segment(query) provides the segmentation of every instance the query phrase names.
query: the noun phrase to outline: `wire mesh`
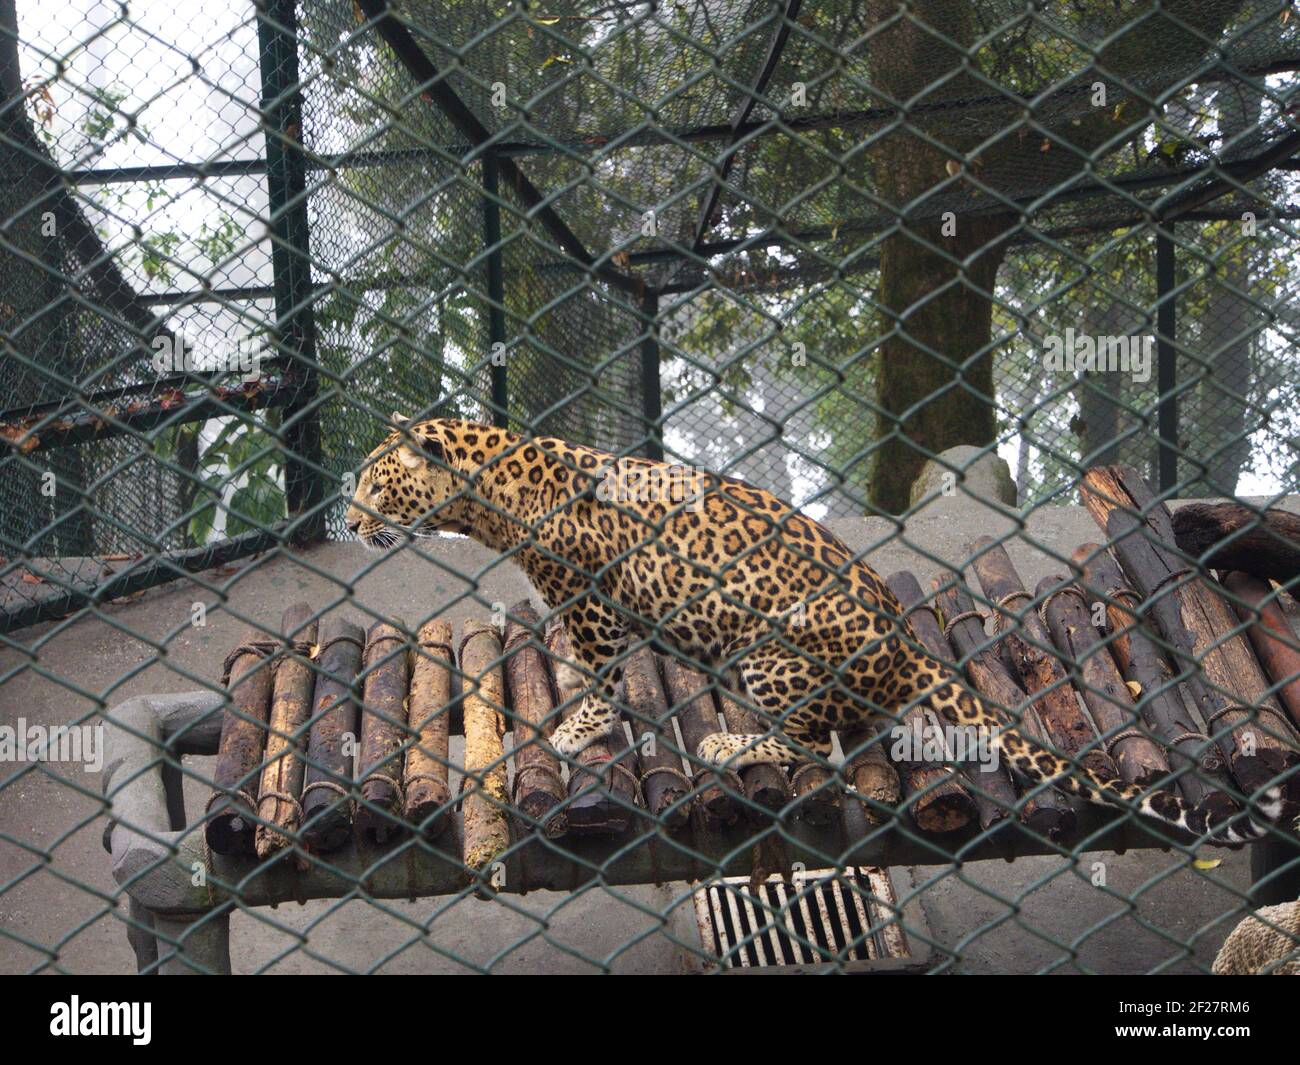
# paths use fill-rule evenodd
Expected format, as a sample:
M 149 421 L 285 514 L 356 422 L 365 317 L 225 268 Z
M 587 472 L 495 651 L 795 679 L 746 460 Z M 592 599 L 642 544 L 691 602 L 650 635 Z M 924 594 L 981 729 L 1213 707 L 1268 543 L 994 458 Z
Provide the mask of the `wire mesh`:
M 79 0 L 57 11 L 0 0 L 0 557 L 0 772 L 7 969 L 123 968 L 126 930 L 140 969 L 472 969 L 551 968 L 726 968 L 761 955 L 769 931 L 807 965 L 845 969 L 899 932 L 926 971 L 1034 970 L 1205 971 L 1235 921 L 1297 884 L 1294 818 L 1300 715 L 1295 663 L 1250 627 L 1274 606 L 1275 637 L 1293 652 L 1296 425 L 1297 24 L 1290 3 L 1245 0 L 1145 3 L 564 2 L 546 5 L 261 0 L 224 9 Z M 803 559 L 846 581 L 857 561 L 919 577 L 957 677 L 1003 668 L 1021 699 L 983 695 L 1079 767 L 1145 739 L 1165 766 L 1146 786 L 1245 810 L 1278 787 L 1286 807 L 1253 846 L 1214 866 L 1207 845 L 1122 808 L 1110 821 L 1018 776 L 986 794 L 956 752 L 898 753 L 918 722 L 952 730 L 919 695 L 890 706 L 845 682 L 863 647 L 828 656 L 791 641 L 786 601 L 804 577 L 753 572 L 763 545 L 787 540 L 801 515 L 831 524 L 833 557 Z M 390 524 L 391 552 L 366 556 L 353 531 L 377 444 L 404 455 L 397 416 L 481 422 L 484 457 L 443 455 L 462 473 L 454 542 L 407 518 Z M 1087 541 L 1122 565 L 1167 691 L 1111 690 L 1049 621 L 1038 576 L 1083 578 Z M 774 644 L 794 651 L 855 709 L 794 765 L 714 771 L 702 735 L 795 732 L 811 696 L 767 700 L 744 669 Z M 545 437 L 606 454 L 543 467 L 553 503 L 598 469 L 639 470 L 642 456 L 674 464 L 611 502 L 591 488 L 592 525 L 567 552 L 542 520 L 511 514 L 493 478 L 528 479 Z M 1127 500 L 1181 571 L 1148 590 L 1121 549 L 1122 530 L 1084 512 L 1086 472 L 1120 466 L 1154 495 Z M 714 550 L 697 556 L 657 491 L 709 470 L 736 479 Z M 1173 538 L 1165 502 L 1224 498 L 1247 506 L 1222 550 Z M 779 885 L 741 898 L 715 944 L 693 925 L 695 887 L 750 873 Z M 363 706 L 345 771 L 313 747 L 328 683 Z M 350 827 L 342 851 L 311 834 L 306 794 L 274 783 L 296 761 Z M 552 729 L 606 699 L 623 715 L 601 747 L 556 755 Z M 1174 592 L 1242 607 L 1197 642 L 1161 621 Z M 1012 621 L 980 567 L 1005 542 L 1028 588 Z M 1127 667 L 1109 589 L 1090 615 L 1110 675 Z M 291 727 L 267 722 L 297 663 L 309 705 Z M 1185 767 L 1157 716 L 1171 699 L 1200 749 Z M 847 923 L 812 937 L 798 907 L 839 898 Z M 213 850 L 212 825 L 230 816 L 266 853 Z M 1236 772 L 1247 734 L 1270 750 L 1265 779 Z M 428 734 L 412 709 L 435 673 L 445 685 Z M 444 790 L 412 821 L 417 762 Z M 621 521 L 640 531 L 635 547 L 587 551 Z M 903 643 L 924 646 L 925 605 L 909 601 Z M 256 755 L 232 777 L 230 746 L 243 721 Z M 749 484 L 793 505 L 773 527 Z M 800 888 L 799 868 L 842 870 L 834 885 Z M 1056 711 L 1082 723 L 1074 747 L 1051 730 Z M 888 897 L 855 869 L 892 865 Z M 587 627 L 609 619 L 624 639 L 609 650 Z M 626 590 L 631 579 L 659 588 L 654 609 Z M 359 658 L 347 669 L 324 656 L 351 641 Z M 548 564 L 581 579 L 548 592 Z M 1017 856 L 1007 876 L 973 859 Z M 967 589 L 969 611 L 944 600 L 942 588 Z

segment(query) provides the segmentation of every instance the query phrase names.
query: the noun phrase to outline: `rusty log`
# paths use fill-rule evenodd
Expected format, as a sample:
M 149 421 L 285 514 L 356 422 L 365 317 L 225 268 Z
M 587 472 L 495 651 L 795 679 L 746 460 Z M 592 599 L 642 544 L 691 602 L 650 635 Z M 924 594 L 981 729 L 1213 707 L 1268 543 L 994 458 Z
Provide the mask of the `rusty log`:
M 366 646 L 360 748 L 357 761 L 360 799 L 357 804 L 354 821 L 357 833 L 371 845 L 385 845 L 404 829 L 401 779 L 404 747 L 408 738 L 406 699 L 408 687 L 408 639 L 401 631 L 402 621 L 394 618 L 395 624 L 378 622 L 369 629 Z
M 751 817 L 758 817 L 762 811 L 778 814 L 790 802 L 792 792 L 783 767 L 773 764 L 760 764 L 742 768 L 740 778 L 744 793 L 750 805 L 747 811 Z M 738 670 L 733 670 L 727 672 L 725 690 L 718 690 L 718 708 L 729 732 L 734 734 L 765 735 L 775 730 L 761 720 L 756 711 L 746 704 L 748 696 Z
M 1118 772 L 1113 759 L 1101 749 L 1093 724 L 1080 707 L 1065 670 L 1054 652 L 1051 638 L 1006 551 L 990 537 L 980 537 L 972 546 L 972 554 L 978 555 L 971 564 L 985 595 L 995 606 L 994 623 L 995 633 L 1005 633 L 1004 641 L 1015 665 L 1020 684 L 1034 699 L 1034 706 L 1048 739 L 1058 750 L 1107 779 L 1114 778 Z
M 1230 606 L 1174 554 L 1174 535 L 1168 508 L 1156 502 L 1148 486 L 1130 467 L 1094 467 L 1085 474 L 1082 491 L 1085 504 L 1106 533 L 1125 574 L 1150 603 L 1147 611 L 1186 670 L 1187 687 L 1212 736 L 1230 730 L 1234 744 L 1228 768 L 1243 790 L 1251 793 L 1280 777 L 1300 761 L 1300 741 L 1281 710 L 1244 635 L 1227 635 L 1240 626 Z M 1292 801 L 1300 796 L 1300 780 L 1293 775 L 1286 785 Z
M 287 639 L 310 648 L 310 656 L 284 654 L 275 670 L 264 764 L 260 782 L 255 846 L 258 857 L 265 859 L 291 844 L 302 823 L 301 797 L 304 775 L 303 753 L 313 698 L 315 671 L 310 659 L 316 652 L 318 624 L 308 603 L 303 602 L 290 606 L 282 615 L 282 632 Z
M 1211 742 L 1193 721 L 1184 704 L 1173 672 L 1155 641 L 1141 611 L 1141 596 L 1130 587 L 1111 555 L 1095 543 L 1082 544 L 1072 556 L 1084 575 L 1081 585 L 1093 611 L 1103 602 L 1112 654 L 1128 687 L 1140 698 L 1139 710 L 1147 726 L 1164 742 L 1172 768 L 1185 770 L 1176 783 L 1184 799 L 1194 807 L 1211 802 L 1211 823 L 1219 823 L 1234 814 L 1239 807 L 1221 790 L 1228 785 L 1223 769 L 1233 746 L 1230 739 L 1221 740 L 1226 750 Z
M 956 760 L 941 722 L 937 720 L 925 701 L 910 706 L 889 730 L 891 739 L 910 749 L 912 757 L 894 760 L 913 819 L 924 830 L 937 833 L 952 831 L 963 827 L 978 813 L 983 828 L 1007 813 L 986 800 L 980 810 L 962 783 L 962 775 L 949 768 Z M 926 600 L 918 581 L 912 573 L 902 570 L 888 577 L 886 583 L 904 608 L 906 619 L 917 641 L 931 654 L 946 663 L 953 660 L 934 609 Z M 929 761 L 924 755 L 931 747 L 941 754 L 941 761 Z M 890 742 L 891 757 L 897 744 Z M 968 771 L 972 762 L 963 767 Z
M 624 697 L 638 749 L 641 776 L 640 783 L 650 813 L 670 831 L 684 828 L 689 822 L 691 782 L 683 771 L 683 763 L 673 729 L 671 712 L 661 679 L 658 659 L 649 647 L 642 647 L 628 657 L 623 673 Z
M 511 721 L 514 774 L 513 806 L 523 815 L 522 828 L 531 832 L 536 825 L 547 838 L 558 838 L 567 831 L 567 814 L 563 808 L 566 792 L 559 759 L 544 742 L 556 728 L 555 695 L 548 669 L 540 618 L 527 599 L 510 607 L 505 629 L 505 677 Z
M 743 792 L 743 787 L 736 773 L 729 770 L 720 771 L 710 766 L 700 766 L 692 760 L 697 747 L 707 736 L 720 732 L 716 707 L 706 676 L 688 668 L 675 658 L 663 657 L 660 662 L 666 695 L 676 715 L 690 764 L 697 767 L 693 775 L 696 807 L 710 828 L 714 829 L 735 823 L 740 814 L 735 795 Z
M 841 737 L 846 756 L 843 774 L 850 783 L 868 821 L 876 825 L 890 822 L 902 801 L 903 790 L 898 772 L 889 759 L 886 749 L 888 738 L 880 721 L 866 726 L 859 726 Z M 831 778 L 820 777 L 804 786 L 805 792 L 810 785 Z M 875 807 L 874 803 L 889 809 L 888 815 Z M 796 777 L 795 788 L 798 796 L 800 784 Z
M 938 593 L 937 599 L 946 622 L 945 632 L 955 653 L 966 660 L 966 672 L 972 686 L 981 696 L 985 706 L 1005 724 L 1011 724 L 1016 714 L 1020 719 L 1013 723 L 1025 736 L 1045 743 L 1046 731 L 1028 695 L 1013 677 L 1001 656 L 985 635 L 983 617 L 976 612 L 971 597 L 961 585 L 954 582 L 944 582 L 947 586 Z M 1020 802 L 1021 815 L 1026 824 L 1041 836 L 1055 841 L 1074 831 L 1077 817 L 1067 798 L 1048 787 Z
M 463 711 L 465 734 L 464 776 L 462 782 L 464 839 L 463 862 L 469 870 L 483 874 L 508 849 L 510 842 L 507 783 L 508 777 L 503 739 L 505 730 L 505 693 L 501 641 L 496 629 L 490 623 L 475 619 L 465 619 L 460 647 L 460 662 L 464 688 Z
M 330 853 L 342 847 L 351 835 L 354 756 L 359 730 L 359 708 L 353 692 L 362 659 L 365 635 L 360 626 L 338 617 L 325 620 L 320 632 L 310 734 L 308 742 L 302 801 L 304 822 L 301 835 L 304 845 L 314 853 Z
M 568 830 L 576 835 L 607 835 L 625 833 L 635 821 L 638 795 L 636 750 L 628 744 L 619 719 L 610 735 L 587 746 L 573 760 L 578 766 L 571 766 L 568 792 L 570 799 L 567 809 Z M 566 719 L 581 708 L 583 693 L 597 682 L 592 678 L 583 683 L 583 676 L 576 666 L 560 670 L 560 663 L 573 663 L 573 652 L 567 631 L 561 623 L 553 620 L 546 629 L 546 642 L 554 684 L 562 705 L 568 703 L 561 715 Z
M 1084 593 L 1068 578 L 1048 576 L 1034 590 L 1052 638 L 1064 661 L 1075 663 L 1080 679 L 1078 689 L 1097 729 L 1123 780 L 1146 787 L 1168 776 L 1170 769 L 1161 749 L 1142 731 L 1131 693 L 1091 620 Z
M 406 751 L 403 777 L 404 797 L 404 820 L 411 829 L 430 839 L 439 837 L 447 826 L 452 803 L 449 781 L 449 727 L 452 701 L 452 672 L 455 662 L 452 627 L 450 620 L 440 618 L 426 621 L 417 632 L 417 648 L 412 650 L 407 715 L 414 742 Z
M 1233 597 L 1233 607 L 1240 621 L 1249 624 L 1248 636 L 1280 702 L 1296 725 L 1300 727 L 1300 641 L 1269 583 L 1258 578 L 1238 571 L 1226 574 L 1223 584 Z
M 229 703 L 224 710 L 213 792 L 206 807 L 205 839 L 212 851 L 222 855 L 253 854 L 255 847 L 255 820 L 257 773 L 263 761 L 273 674 L 273 661 L 269 659 L 278 645 L 259 630 L 251 629 L 243 642 L 227 659 Z

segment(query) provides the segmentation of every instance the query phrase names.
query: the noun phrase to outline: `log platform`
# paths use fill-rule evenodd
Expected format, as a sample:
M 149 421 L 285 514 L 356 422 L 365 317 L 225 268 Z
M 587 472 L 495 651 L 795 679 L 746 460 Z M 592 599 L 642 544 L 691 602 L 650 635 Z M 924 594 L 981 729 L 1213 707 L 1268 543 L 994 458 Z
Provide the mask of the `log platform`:
M 846 759 L 718 772 L 688 754 L 711 732 L 764 732 L 772 723 L 751 704 L 734 670 L 712 676 L 643 646 L 630 651 L 615 702 L 619 727 L 576 758 L 561 758 L 547 742 L 557 724 L 579 706 L 596 680 L 564 662 L 567 639 L 525 601 L 491 621 L 482 615 L 423 619 L 414 629 L 393 618 L 361 627 L 334 614 L 319 620 L 310 604 L 292 604 L 279 624 L 251 632 L 227 659 L 222 689 L 133 698 L 108 712 L 105 793 L 112 808 L 105 838 L 116 880 L 130 896 L 138 962 L 162 972 L 229 971 L 229 910 L 364 892 L 375 899 L 554 891 L 765 873 L 797 861 L 808 867 L 940 865 L 1035 855 L 1193 847 L 1196 841 L 1127 813 L 1083 806 L 981 761 L 928 707 L 878 719 L 836 740 Z M 1090 506 L 1113 546 L 1075 545 L 1074 564 L 1030 593 L 999 544 L 972 543 L 972 575 L 895 573 L 888 582 L 905 607 L 908 640 L 952 665 L 1004 717 L 1080 763 L 1105 767 L 1145 786 L 1173 787 L 1221 817 L 1236 816 L 1263 779 L 1281 775 L 1295 800 L 1300 749 L 1293 724 L 1297 641 L 1265 585 L 1173 568 L 1169 521 L 1124 470 L 1089 473 Z M 1253 862 L 1261 903 L 1296 889 L 1299 844 L 1270 838 Z M 202 812 L 186 812 L 176 772 L 164 772 L 167 756 L 220 755 L 211 798 Z M 1210 651 L 1212 678 L 1188 671 L 1188 658 Z M 1146 529 L 1124 521 L 1125 507 L 1144 513 Z M 159 964 L 161 940 L 184 944 Z

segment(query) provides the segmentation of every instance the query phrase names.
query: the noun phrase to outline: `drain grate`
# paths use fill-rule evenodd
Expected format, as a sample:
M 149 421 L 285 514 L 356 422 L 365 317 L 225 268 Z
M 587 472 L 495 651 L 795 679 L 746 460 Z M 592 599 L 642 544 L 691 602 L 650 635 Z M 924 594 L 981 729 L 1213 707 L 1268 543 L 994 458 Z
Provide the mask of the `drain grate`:
M 863 866 L 843 873 L 829 868 L 803 873 L 794 882 L 776 874 L 759 886 L 757 897 L 751 892 L 748 877 L 724 878 L 694 892 L 697 923 L 705 949 L 711 949 L 722 968 L 740 969 L 814 965 L 830 962 L 863 962 L 911 958 L 908 940 L 899 922 L 899 909 L 891 880 L 886 869 Z

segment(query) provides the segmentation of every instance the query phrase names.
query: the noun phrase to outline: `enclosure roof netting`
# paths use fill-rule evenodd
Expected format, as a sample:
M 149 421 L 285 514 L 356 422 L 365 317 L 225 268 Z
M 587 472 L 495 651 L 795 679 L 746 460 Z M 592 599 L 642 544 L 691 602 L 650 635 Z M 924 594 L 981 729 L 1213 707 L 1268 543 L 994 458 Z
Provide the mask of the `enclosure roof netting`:
M 528 12 L 507 4 L 445 5 L 408 0 L 392 6 L 444 79 L 503 149 L 524 156 L 520 165 L 589 248 L 652 256 L 666 247 L 694 249 L 779 229 L 796 245 L 879 232 L 899 220 L 938 219 L 945 211 L 1026 210 L 1043 230 L 1106 229 L 1129 223 L 1230 163 L 1249 164 L 1295 133 L 1288 86 L 1273 75 L 1300 65 L 1298 22 L 1265 5 L 1219 0 L 1164 4 L 1141 19 L 1132 5 L 991 1 L 943 6 L 942 27 L 874 25 L 872 3 L 556 3 Z M 314 152 L 331 155 L 365 147 L 433 146 L 452 160 L 474 153 L 373 34 L 359 33 L 351 2 L 306 6 L 304 28 L 331 91 L 381 108 L 371 125 L 334 122 L 324 99 L 307 131 Z M 892 196 L 877 150 L 900 138 L 936 145 L 961 176 L 918 197 Z M 1205 117 L 1212 99 L 1219 113 L 1229 91 L 1244 119 L 1236 131 Z M 726 175 L 718 210 L 703 226 L 701 206 L 720 172 Z M 906 47 L 905 60 L 891 73 L 888 53 Z M 647 210 L 656 212 L 655 229 L 645 233 Z M 1105 85 L 1105 107 L 1098 106 L 1097 83 Z M 916 4 L 921 19 L 937 5 Z M 1100 112 L 1110 125 L 1095 133 Z M 1275 183 L 1269 198 L 1286 197 Z

